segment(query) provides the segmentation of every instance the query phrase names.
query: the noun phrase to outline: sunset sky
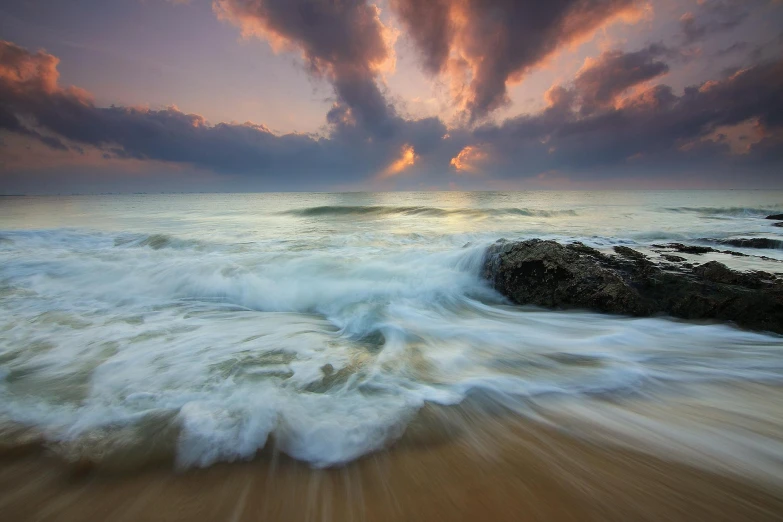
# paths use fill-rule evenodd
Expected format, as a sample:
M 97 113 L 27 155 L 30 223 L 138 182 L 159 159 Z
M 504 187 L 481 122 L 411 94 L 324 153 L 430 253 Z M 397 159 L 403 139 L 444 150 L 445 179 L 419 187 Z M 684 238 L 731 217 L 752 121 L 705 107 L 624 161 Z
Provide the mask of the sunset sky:
M 474 190 L 649 188 L 783 188 L 783 2 L 776 0 L 135 0 L 5 0 L 0 9 L 0 194 L 191 191 Z

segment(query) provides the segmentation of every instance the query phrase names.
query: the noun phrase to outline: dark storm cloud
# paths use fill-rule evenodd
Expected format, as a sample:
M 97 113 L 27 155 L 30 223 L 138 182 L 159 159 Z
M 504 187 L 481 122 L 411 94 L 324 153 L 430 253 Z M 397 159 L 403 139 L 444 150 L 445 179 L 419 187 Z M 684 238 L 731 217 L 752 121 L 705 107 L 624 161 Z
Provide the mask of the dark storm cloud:
M 393 172 L 394 179 L 415 188 L 420 183 L 444 183 L 457 170 L 502 179 L 521 179 L 549 171 L 560 171 L 588 179 L 639 172 L 662 177 L 679 168 L 735 165 L 779 174 L 783 136 L 783 61 L 779 60 L 736 71 L 724 79 L 702 83 L 677 94 L 667 85 L 642 86 L 669 70 L 663 59 L 670 51 L 656 44 L 634 52 L 608 51 L 587 62 L 571 83 L 552 87 L 547 94 L 548 107 L 540 112 L 473 129 L 466 127 L 448 129 L 437 117 L 411 121 L 395 116 L 388 118 L 393 132 L 381 140 L 354 121 L 352 108 L 338 102 L 328 115 L 329 135 L 325 137 L 298 134 L 276 135 L 262 125 L 226 123 L 211 125 L 203 117 L 170 108 L 158 110 L 129 107 L 97 107 L 88 92 L 59 85 L 56 58 L 44 52 L 32 53 L 9 42 L 0 42 L 0 128 L 5 132 L 31 137 L 58 149 L 94 148 L 111 158 L 130 158 L 193 165 L 213 172 L 270 182 L 277 189 L 318 189 L 369 181 L 400 159 L 400 152 L 413 147 L 415 163 Z M 754 134 L 744 155 L 734 153 L 722 129 L 740 124 L 750 126 Z
M 422 56 L 425 69 L 433 74 L 447 69 L 450 50 L 460 55 L 472 70 L 472 79 L 465 105 L 473 122 L 508 102 L 506 85 L 509 80 L 525 74 L 556 50 L 590 33 L 612 17 L 629 11 L 635 0 L 440 0 L 430 3 L 417 0 L 392 0 L 391 5 L 402 21 Z
M 497 126 L 486 126 L 475 131 L 475 139 L 485 144 L 497 161 L 495 172 L 511 176 L 510 165 L 521 165 L 532 173 L 552 169 L 597 172 L 604 168 L 621 166 L 637 170 L 643 165 L 666 163 L 684 165 L 694 160 L 703 167 L 728 160 L 748 164 L 758 160 L 761 155 L 772 160 L 771 152 L 783 144 L 783 62 L 779 60 L 742 70 L 723 80 L 706 82 L 686 89 L 679 97 L 668 86 L 658 85 L 587 116 L 577 108 L 580 95 L 578 82 L 571 88 L 555 87 L 550 95 L 550 107 L 536 115 L 513 118 Z M 761 136 L 745 155 L 730 155 L 727 145 L 709 138 L 718 128 L 753 122 Z
M 17 91 L 34 91 L 51 92 L 56 86 L 58 76 L 56 69 L 58 61 L 55 57 L 41 52 L 32 55 L 22 48 L 5 42 L 0 42 L 0 88 L 0 129 L 27 136 L 38 140 L 50 147 L 59 150 L 69 150 L 57 137 L 43 135 L 37 131 L 26 126 L 12 107 L 6 105 L 3 100 L 12 96 L 12 92 L 3 89 L 2 85 L 6 83 L 14 84 Z
M 45 136 L 34 130 L 30 129 L 23 124 L 17 116 L 5 108 L 0 105 L 0 130 L 3 130 L 23 135 L 37 140 L 43 143 L 53 149 L 65 151 L 70 149 L 58 139 L 50 136 Z
M 311 184 L 356 181 L 372 176 L 394 160 L 403 145 L 410 144 L 423 153 L 436 147 L 447 129 L 437 118 L 414 120 L 394 119 L 395 136 L 382 140 L 369 140 L 365 128 L 347 124 L 336 117 L 330 138 L 299 134 L 276 135 L 263 125 L 227 123 L 211 125 L 201 115 L 184 113 L 173 107 L 158 110 L 130 107 L 96 107 L 88 93 L 80 89 L 60 87 L 58 83 L 57 58 L 44 52 L 31 53 L 9 42 L 0 42 L 0 129 L 37 138 L 51 147 L 66 149 L 61 139 L 73 144 L 94 146 L 110 157 L 144 159 L 190 164 L 219 172 L 273 176 L 284 170 L 287 181 L 305 180 Z
M 695 13 L 690 12 L 683 15 L 680 21 L 682 31 L 686 42 L 691 43 L 707 38 L 711 34 L 730 30 L 740 25 L 749 16 L 752 1 L 746 0 L 707 0 L 699 5 Z
M 669 66 L 658 58 L 671 52 L 661 45 L 652 45 L 644 49 L 634 52 L 624 52 L 617 50 L 606 51 L 578 72 L 573 84 L 582 99 L 582 111 L 591 112 L 597 108 L 603 107 L 613 104 L 617 96 L 634 86 L 665 74 L 669 71 Z
M 390 57 L 391 50 L 388 44 L 390 34 L 380 21 L 378 8 L 363 0 L 217 0 L 214 5 L 218 16 L 239 26 L 246 36 L 254 35 L 269 40 L 273 47 L 295 49 L 301 52 L 309 71 L 316 76 L 325 78 L 332 83 L 340 103 L 350 110 L 350 116 L 358 125 L 372 133 L 383 137 L 393 133 L 396 115 L 393 107 L 387 103 L 376 82 L 376 76 Z
M 413 0 L 391 0 L 391 5 L 407 29 L 416 46 L 422 55 L 422 63 L 425 70 L 432 74 L 437 74 L 443 71 L 450 53 L 454 31 L 454 24 L 451 19 L 450 7 L 454 0 L 434 0 L 425 2 Z
M 326 167 L 332 160 L 321 141 L 308 136 L 293 134 L 278 137 L 262 126 L 247 124 L 227 124 L 209 125 L 201 116 L 183 113 L 174 108 L 155 110 L 126 107 L 96 108 L 87 92 L 76 89 L 64 89 L 58 86 L 57 58 L 40 51 L 34 54 L 9 42 L 0 42 L 0 121 L 6 130 L 29 135 L 40 135 L 39 130 L 54 134 L 71 142 L 98 147 L 115 156 L 191 163 L 220 170 L 241 171 L 263 171 L 278 165 L 294 168 L 306 167 L 313 162 L 322 162 Z

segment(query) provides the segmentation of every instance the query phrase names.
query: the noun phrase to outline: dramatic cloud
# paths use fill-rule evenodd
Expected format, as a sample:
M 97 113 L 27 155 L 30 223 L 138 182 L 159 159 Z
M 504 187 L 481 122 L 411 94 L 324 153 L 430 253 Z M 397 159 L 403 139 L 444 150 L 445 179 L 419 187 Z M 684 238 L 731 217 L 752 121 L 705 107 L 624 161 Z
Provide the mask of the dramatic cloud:
M 385 103 L 376 83 L 388 51 L 352 51 L 351 41 L 328 50 L 304 51 L 305 46 L 287 37 L 281 45 L 296 45 L 316 73 L 332 81 L 340 99 L 327 115 L 325 135 L 275 134 L 263 125 L 251 123 L 209 123 L 199 114 L 188 114 L 174 107 L 152 109 L 143 107 L 97 106 L 91 94 L 79 88 L 62 86 L 57 72 L 58 59 L 45 51 L 32 52 L 8 42 L 0 42 L 0 155 L 13 145 L 14 172 L 0 173 L 0 182 L 20 178 L 26 155 L 20 141 L 39 142 L 52 150 L 52 157 L 88 158 L 138 165 L 153 163 L 163 169 L 185 164 L 230 180 L 251 181 L 254 189 L 326 189 L 338 187 L 414 188 L 447 185 L 453 181 L 475 188 L 489 187 L 488 183 L 516 182 L 527 179 L 559 182 L 570 179 L 593 180 L 644 174 L 651 179 L 671 177 L 694 169 L 726 172 L 744 181 L 751 174 L 766 184 L 774 183 L 783 161 L 783 62 L 780 58 L 735 71 L 728 76 L 675 91 L 671 86 L 651 83 L 665 76 L 678 55 L 662 45 L 648 45 L 637 51 L 608 50 L 588 60 L 569 82 L 553 85 L 544 96 L 548 106 L 539 112 L 517 116 L 498 124 L 447 127 L 437 118 L 406 120 Z M 388 110 L 375 120 L 364 103 L 372 94 L 350 94 L 365 88 L 377 93 Z M 353 82 L 348 70 L 366 71 Z M 428 4 L 445 8 L 446 3 Z M 359 1 L 350 6 L 367 6 Z
M 451 159 L 450 164 L 452 166 L 459 172 L 472 172 L 478 170 L 478 163 L 487 158 L 487 153 L 483 152 L 479 146 L 470 145 L 463 148 L 458 155 Z
M 426 71 L 435 74 L 442 72 L 448 60 L 455 31 L 455 23 L 452 19 L 452 0 L 433 0 L 429 1 L 403 0 L 391 0 L 391 5 L 407 28 L 416 45 L 422 54 L 423 65 Z
M 379 179 L 385 179 L 401 173 L 415 164 L 417 157 L 414 147 L 409 144 L 405 144 L 400 151 L 400 156 L 379 175 Z
M 254 36 L 267 40 L 275 50 L 299 50 L 312 75 L 325 78 L 333 84 L 340 104 L 334 109 L 344 121 L 354 123 L 376 135 L 387 136 L 393 132 L 396 117 L 393 107 L 387 103 L 376 82 L 377 75 L 393 61 L 391 46 L 393 35 L 381 22 L 378 8 L 362 0 L 215 0 L 214 8 L 218 16 L 239 26 L 244 36 Z
M 95 106 L 88 93 L 74 88 L 63 89 L 58 85 L 57 58 L 41 51 L 33 54 L 9 42 L 0 42 L 0 125 L 7 130 L 38 136 L 51 145 L 55 137 L 43 137 L 42 133 L 58 137 L 73 143 L 98 147 L 113 156 L 191 163 L 220 170 L 241 171 L 253 170 L 262 172 L 276 165 L 284 164 L 294 169 L 305 167 L 311 161 L 323 161 L 327 167 L 330 161 L 322 142 L 309 136 L 293 134 L 276 136 L 263 126 L 250 124 L 219 124 L 211 127 L 200 115 L 182 113 L 175 108 L 152 110 L 144 108 L 118 107 L 100 108 Z
M 45 93 L 52 93 L 56 91 L 58 78 L 57 65 L 59 61 L 56 57 L 42 52 L 31 54 L 24 49 L 9 43 L 0 41 L 0 129 L 13 132 L 34 138 L 55 149 L 67 150 L 67 148 L 57 137 L 45 136 L 26 126 L 12 108 L 2 103 L 1 99 L 22 95 L 26 92 L 39 91 Z M 73 96 L 79 96 L 79 91 L 72 91 Z
M 0 76 L 7 84 L 18 90 L 34 90 L 52 93 L 57 89 L 59 74 L 56 69 L 59 61 L 56 57 L 41 51 L 34 54 L 29 53 L 26 49 L 16 46 L 9 42 L 1 42 L 0 47 Z
M 510 165 L 519 164 L 530 172 L 543 172 L 548 170 L 587 171 L 621 167 L 638 171 L 646 167 L 672 165 L 682 168 L 694 162 L 702 168 L 728 162 L 755 162 L 773 161 L 765 171 L 771 176 L 779 173 L 774 162 L 780 162 L 778 151 L 783 142 L 783 62 L 779 60 L 740 71 L 723 80 L 706 82 L 698 86 L 689 87 L 678 97 L 669 86 L 658 85 L 624 99 L 620 103 L 586 114 L 577 107 L 581 94 L 578 77 L 572 88 L 557 86 L 550 91 L 550 106 L 538 115 L 516 117 L 498 126 L 486 126 L 476 131 L 475 138 L 494 150 L 492 156 L 496 160 L 495 172 L 508 175 Z M 742 158 L 732 157 L 733 148 L 729 144 L 713 138 L 717 129 L 746 125 L 752 121 L 757 136 Z M 595 85 L 587 83 L 588 97 L 593 97 Z M 607 76 L 603 82 L 614 86 L 619 82 Z M 629 83 L 619 80 L 620 86 Z M 617 76 L 625 78 L 625 71 Z
M 508 82 L 518 80 L 558 49 L 590 34 L 607 21 L 632 12 L 636 3 L 632 0 L 439 0 L 431 2 L 422 2 L 418 0 L 392 0 L 391 5 L 402 21 L 421 53 L 425 69 L 432 73 L 448 72 L 455 77 L 463 76 L 467 67 L 472 78 L 463 101 L 472 121 L 479 119 L 508 101 L 506 87 Z
M 333 122 L 333 136 L 325 137 L 298 134 L 276 135 L 263 125 L 248 123 L 220 123 L 212 126 L 201 115 L 184 113 L 173 107 L 157 110 L 133 107 L 97 107 L 88 92 L 75 88 L 63 88 L 58 85 L 57 58 L 42 51 L 32 53 L 9 42 L 0 42 L 0 130 L 37 138 L 49 146 L 64 149 L 68 142 L 77 154 L 80 146 L 91 146 L 102 150 L 107 157 L 141 159 L 190 164 L 222 173 L 251 174 L 261 179 L 269 179 L 284 170 L 287 182 L 303 179 L 318 187 L 333 182 L 336 174 L 343 182 L 357 182 L 379 173 L 398 158 L 403 145 L 427 154 L 438 147 L 446 129 L 438 119 L 409 120 L 395 119 L 395 138 L 368 142 L 365 132 L 348 133 L 338 122 Z
M 625 53 L 618 50 L 606 51 L 596 59 L 588 60 L 584 67 L 578 72 L 574 82 L 575 87 L 581 97 L 583 112 L 591 112 L 597 108 L 605 107 L 614 104 L 616 98 L 631 87 L 663 75 L 669 71 L 669 66 L 657 58 L 670 52 L 664 47 L 659 45 L 652 45 L 640 51 Z

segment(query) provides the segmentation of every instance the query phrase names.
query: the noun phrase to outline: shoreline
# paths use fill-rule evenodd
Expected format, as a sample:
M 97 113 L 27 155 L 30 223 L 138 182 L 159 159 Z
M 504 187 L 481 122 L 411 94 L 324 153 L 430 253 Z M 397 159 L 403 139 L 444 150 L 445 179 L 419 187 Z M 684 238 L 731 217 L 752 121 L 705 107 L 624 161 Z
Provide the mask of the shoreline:
M 269 445 L 252 461 L 177 472 L 169 466 L 158 466 L 121 474 L 67 467 L 41 451 L 0 459 L 0 510 L 13 521 L 146 520 L 154 521 L 347 520 L 594 520 L 609 521 L 650 520 L 771 521 L 783 519 L 783 492 L 775 484 L 719 474 L 618 445 L 575 436 L 536 422 L 470 407 L 443 408 L 427 406 L 395 445 L 338 468 L 315 469 L 274 451 Z
M 94 521 L 408 520 L 783 521 L 783 253 L 779 231 L 760 209 L 783 210 L 777 195 L 720 193 L 711 195 L 635 194 L 448 194 L 245 197 L 95 198 L 8 202 L 1 242 L 0 378 L 4 401 L 0 420 L 0 518 L 15 521 Z M 501 271 L 484 270 L 488 250 L 502 237 L 512 238 L 498 253 Z

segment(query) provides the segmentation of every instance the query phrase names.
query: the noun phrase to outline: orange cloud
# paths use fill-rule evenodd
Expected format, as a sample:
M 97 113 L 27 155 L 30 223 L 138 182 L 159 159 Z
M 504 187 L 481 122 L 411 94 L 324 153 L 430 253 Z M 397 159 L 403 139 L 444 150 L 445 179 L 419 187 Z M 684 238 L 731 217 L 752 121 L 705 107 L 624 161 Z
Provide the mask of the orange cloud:
M 3 42 L 0 46 L 0 80 L 4 80 L 8 85 L 23 90 L 40 90 L 47 93 L 52 93 L 58 90 L 58 85 L 59 74 L 57 70 L 58 58 L 41 50 L 32 55 L 25 49 L 8 42 Z
M 418 158 L 416 154 L 413 146 L 409 144 L 405 144 L 401 150 L 399 158 L 386 168 L 378 177 L 378 179 L 386 179 L 394 176 L 413 166 Z
M 264 0 L 214 0 L 213 10 L 218 18 L 236 25 L 244 38 L 256 37 L 266 41 L 275 52 L 294 51 L 299 50 L 314 72 L 334 74 L 334 68 L 360 66 L 376 72 L 393 72 L 396 61 L 393 47 L 399 32 L 383 24 L 380 18 L 381 11 L 377 6 L 365 3 L 301 6 L 301 2 L 271 3 Z M 321 28 L 314 30 L 314 22 L 318 22 Z
M 746 155 L 750 153 L 754 145 L 760 142 L 768 135 L 768 132 L 756 117 L 734 125 L 725 125 L 716 127 L 710 134 L 701 139 L 704 141 L 709 141 L 726 144 L 733 155 Z
M 450 164 L 459 172 L 475 172 L 477 169 L 477 164 L 488 158 L 488 154 L 480 149 L 479 146 L 465 146 L 458 154 L 458 155 L 451 159 Z
M 602 107 L 619 106 L 619 98 L 623 93 L 634 89 L 639 93 L 643 92 L 644 84 L 669 72 L 669 65 L 659 59 L 671 51 L 662 45 L 653 44 L 638 51 L 626 52 L 615 50 L 605 51 L 599 56 L 586 59 L 583 66 L 577 73 L 573 83 L 581 98 L 583 111 L 588 112 Z
M 539 0 L 519 0 L 512 2 L 493 0 L 474 1 L 466 0 L 391 0 L 391 5 L 402 21 L 422 56 L 422 63 L 428 73 L 450 77 L 453 103 L 467 111 L 471 121 L 480 120 L 492 111 L 508 103 L 507 85 L 522 80 L 534 67 L 538 67 L 556 52 L 587 40 L 601 28 L 616 21 L 631 23 L 641 20 L 643 13 L 636 0 L 565 0 L 557 2 L 543 2 Z

